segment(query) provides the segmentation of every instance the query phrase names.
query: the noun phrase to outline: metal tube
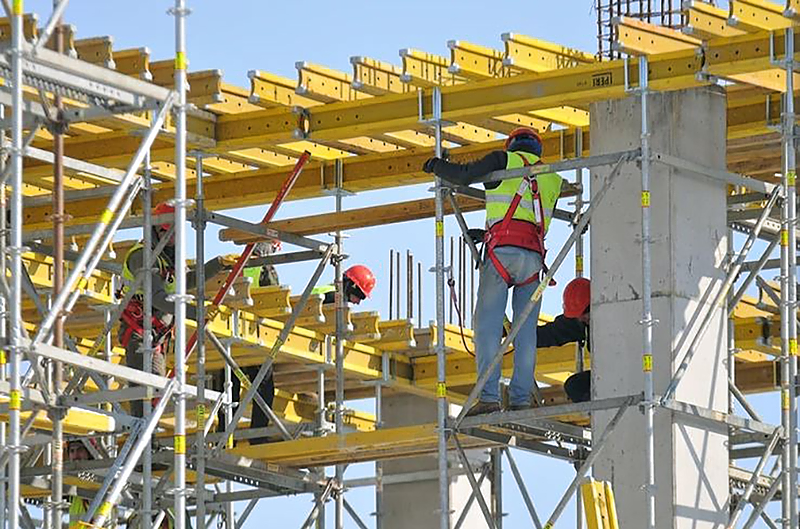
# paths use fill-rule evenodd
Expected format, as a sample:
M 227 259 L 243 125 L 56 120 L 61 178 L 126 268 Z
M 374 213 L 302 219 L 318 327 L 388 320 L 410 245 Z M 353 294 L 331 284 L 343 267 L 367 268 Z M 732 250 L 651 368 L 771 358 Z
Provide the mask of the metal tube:
M 360 529 L 369 529 L 360 517 L 359 517 L 357 513 L 347 501 L 343 499 L 343 505 L 345 509 L 352 519 Z M 340 494 L 343 498 L 343 496 L 340 492 Z
M 445 332 L 445 318 L 444 219 L 444 210 L 443 205 L 444 193 L 441 178 L 435 177 L 435 266 L 436 340 L 435 351 L 437 359 L 437 457 L 439 476 L 439 504 L 440 512 L 439 529 L 450 529 L 450 510 L 446 423 L 448 416 L 448 407 L 446 383 Z M 441 90 L 437 85 L 433 90 L 433 122 L 435 134 L 435 156 L 442 158 L 442 111 Z
M 736 386 L 733 380 L 729 380 L 729 390 L 731 394 L 740 404 L 747 413 L 755 420 L 759 422 L 763 422 L 758 413 L 751 407 L 747 401 L 745 396 Z M 735 369 L 730 369 L 730 374 L 732 375 Z M 733 318 L 730 318 L 729 321 L 733 321 Z
M 575 252 L 575 278 L 584 277 L 584 236 L 582 232 L 576 241 Z M 576 219 L 582 214 L 583 207 L 583 168 L 578 168 L 575 172 L 575 185 L 580 190 L 575 200 Z M 575 344 L 576 366 L 576 372 L 581 372 L 585 370 L 583 350 L 583 344 L 579 342 Z M 583 133 L 582 128 L 578 127 L 575 132 L 575 154 L 576 158 L 581 158 L 583 153 Z M 578 517 L 579 522 L 581 517 Z
M 494 448 L 491 453 L 492 480 L 491 482 L 492 510 L 494 518 L 494 522 L 497 529 L 502 529 L 503 523 L 502 482 L 502 451 L 498 448 Z
M 205 368 L 206 358 L 206 343 L 204 338 L 206 329 L 205 314 L 205 232 L 206 228 L 203 189 L 203 156 L 199 153 L 196 157 L 196 168 L 195 224 L 196 242 L 195 260 L 197 329 L 198 337 L 197 345 L 196 370 L 197 374 L 196 383 L 197 390 L 196 421 L 198 426 L 196 434 L 196 487 L 196 518 L 195 527 L 202 527 L 205 523 L 206 512 L 205 497 L 205 434 L 203 426 L 206 415 L 205 398 L 204 394 L 206 378 Z
M 225 386 L 225 393 L 227 398 L 227 402 L 225 406 L 225 419 L 228 424 L 231 424 L 234 415 L 232 393 L 232 374 L 230 366 L 226 364 L 224 368 Z M 224 515 L 225 529 L 235 529 L 235 518 L 233 502 L 227 501 L 225 505 Z M 232 433 L 223 436 L 221 442 L 232 447 L 233 443 L 233 438 Z M 228 480 L 225 484 L 225 489 L 228 494 L 232 493 L 234 485 L 232 481 Z M 231 344 L 229 340 L 225 345 L 228 354 L 231 354 Z
M 486 383 L 491 372 L 499 363 L 510 344 L 516 337 L 521 327 L 522 323 L 526 321 L 536 303 L 540 300 L 546 286 L 556 273 L 568 254 L 578 235 L 588 223 L 594 211 L 602 201 L 604 196 L 615 180 L 624 161 L 629 160 L 629 154 L 621 157 L 596 195 L 585 215 L 579 221 L 572 233 L 564 244 L 544 278 L 540 282 L 539 286 L 534 292 L 525 308 L 519 317 L 514 316 L 515 321 L 509 333 L 495 353 L 491 364 L 485 372 L 481 374 L 465 402 L 463 407 L 454 424 L 455 428 L 460 425 L 470 407 Z
M 448 268 L 450 275 L 451 280 L 454 268 L 454 238 L 452 235 L 450 238 L 450 251 L 449 253 L 450 259 Z M 448 323 L 453 324 L 453 314 L 454 304 L 453 297 L 449 295 L 449 310 Z
M 486 522 L 490 529 L 497 529 L 490 509 L 485 500 L 476 480 L 468 459 L 459 440 L 457 435 L 453 434 L 452 438 L 455 443 L 458 455 L 465 469 L 465 474 L 470 484 Z
M 729 518 L 728 527 L 735 527 L 741 513 L 745 505 L 749 500 L 751 495 L 767 461 L 771 456 L 783 433 L 781 429 L 776 429 L 765 449 L 754 470 L 751 478 L 748 482 L 740 499 Z
M 57 315 L 64 307 L 80 276 L 92 274 L 86 267 L 107 227 L 137 176 L 136 172 L 150 146 L 157 136 L 161 126 L 172 104 L 172 96 L 170 96 L 160 110 L 156 119 L 139 146 L 128 168 L 124 177 L 115 191 L 85 247 L 83 252 L 65 282 L 64 289 L 55 300 L 51 311 L 41 324 L 38 331 L 33 340 L 32 346 L 43 342 L 49 335 Z
M 648 121 L 648 61 L 646 56 L 639 56 L 639 79 L 641 103 L 641 166 L 642 192 L 641 196 L 642 226 L 642 316 L 641 320 L 643 349 L 642 356 L 644 383 L 644 400 L 643 405 L 645 417 L 645 445 L 646 481 L 644 485 L 647 517 L 647 529 L 655 529 L 655 482 L 654 425 L 655 404 L 652 365 L 653 333 L 652 328 L 655 323 L 652 314 L 652 304 L 650 230 L 651 217 L 650 208 L 650 137 Z
M 17 110 L 23 108 L 22 78 L 23 68 L 21 59 L 23 38 L 23 5 L 21 1 L 14 1 L 11 22 L 12 40 L 11 44 L 12 66 L 11 78 L 12 100 L 11 132 L 12 146 L 10 159 L 12 196 L 11 201 L 11 257 L 10 336 L 11 374 L 10 379 L 9 420 L 10 435 L 7 449 L 10 453 L 8 479 L 9 490 L 7 507 L 8 515 L 8 529 L 18 529 L 20 516 L 20 412 L 21 404 L 20 367 L 22 352 L 22 324 L 21 281 L 23 265 L 22 260 L 22 202 L 23 180 L 22 151 L 23 113 Z
M 389 301 L 389 320 L 393 320 L 393 294 L 394 272 L 394 249 L 390 249 L 389 262 Z
M 781 488 L 782 479 L 776 477 L 768 490 L 768 491 L 761 501 L 751 513 L 745 524 L 743 525 L 742 529 L 750 529 L 758 519 L 772 500 L 777 492 Z
M 422 263 L 418 261 L 417 266 L 417 270 L 418 290 L 417 294 L 418 300 L 418 312 L 417 316 L 418 324 L 418 328 L 422 328 L 423 322 L 423 286 Z
M 175 310 L 174 377 L 177 384 L 175 395 L 174 464 L 174 489 L 175 529 L 186 529 L 186 433 L 185 354 L 187 343 L 186 304 L 191 298 L 187 295 L 186 274 L 186 250 L 187 234 L 186 223 L 188 202 L 186 198 L 186 109 L 187 101 L 186 18 L 189 14 L 185 0 L 175 0 L 173 13 L 175 20 L 175 89 L 178 98 L 175 116 L 175 197 L 174 201 L 175 213 L 175 292 L 174 296 Z
M 734 283 L 748 254 L 765 223 L 768 219 L 772 207 L 776 202 L 780 193 L 780 188 L 776 187 L 771 194 L 769 199 L 759 218 L 735 261 L 729 269 L 727 276 L 709 307 L 688 348 L 675 372 L 671 381 L 662 398 L 663 403 L 673 398 L 677 387 L 685 374 L 698 348 L 701 341 L 714 318 L 716 308 L 722 305 L 730 289 Z M 650 209 L 644 207 L 642 211 Z M 652 356 L 649 361 L 652 362 Z
M 748 275 L 741 285 L 739 289 L 732 297 L 729 303 L 728 308 L 731 313 L 742 298 L 755 279 L 762 270 L 768 261 L 771 254 L 778 244 L 780 239 L 778 238 L 772 238 L 762 255 L 753 268 L 751 268 Z M 732 239 L 733 235 L 733 230 L 729 230 L 729 239 Z
M 629 407 L 631 402 L 629 399 L 629 403 L 621 406 L 607 426 L 598 440 L 593 445 L 590 454 L 577 471 L 576 475 L 554 510 L 544 527 L 547 528 L 553 527 L 563 511 L 566 507 L 572 495 L 577 489 L 581 481 L 602 451 L 609 437 Z
M 460 529 L 465 521 L 470 509 L 476 498 L 476 491 L 472 490 L 470 495 L 462 510 L 460 515 L 453 529 Z M 490 470 L 489 465 L 484 465 L 480 475 L 477 481 L 478 490 L 487 476 Z
M 541 522 L 532 500 L 525 485 L 524 480 L 508 447 L 504 447 L 503 450 L 505 451 L 508 462 L 517 485 L 523 498 L 523 500 L 530 515 L 533 523 L 536 529 L 542 529 Z
M 0 268 L 4 279 L 7 268 L 8 225 L 6 216 L 8 212 L 7 195 L 7 185 L 0 185 Z M 0 296 L 0 343 L 6 343 L 9 338 L 8 329 L 8 310 L 10 293 L 6 289 Z M 5 462 L 0 464 L 0 527 L 6 527 L 6 517 L 7 469 Z M 6 354 L 1 354 L 0 359 L 0 381 L 6 382 L 8 378 L 8 368 Z M 7 438 L 7 426 L 5 422 L 0 422 L 0 446 L 6 448 Z M 0 170 L 5 171 L 7 159 L 6 155 L 0 155 Z M 4 145 L 6 141 L 6 129 L 0 129 L 0 145 Z M 5 106 L 0 104 L 0 119 L 5 119 Z
M 375 529 L 381 529 L 383 524 L 383 465 L 381 461 L 376 458 L 375 465 Z M 376 382 L 375 389 L 375 430 L 383 428 L 382 399 L 383 380 Z M 384 352 L 382 357 L 384 365 L 388 363 L 388 354 Z M 386 377 L 388 370 L 384 368 L 383 372 Z
M 788 278 L 788 291 L 782 296 L 786 303 L 786 312 L 788 327 L 789 355 L 787 359 L 788 365 L 788 380 L 793 381 L 797 379 L 797 282 L 796 269 L 797 265 L 795 248 L 797 215 L 796 208 L 796 156 L 794 130 L 795 125 L 794 74 L 795 37 L 793 27 L 785 31 L 785 49 L 784 64 L 786 72 L 786 92 L 784 96 L 785 105 L 782 124 L 782 135 L 784 155 L 784 180 L 786 203 L 786 220 L 784 227 L 787 236 L 783 240 L 792 242 L 791 246 L 787 244 L 787 263 L 786 274 Z M 785 494 L 788 498 L 789 527 L 798 527 L 798 511 L 797 502 L 798 472 L 797 468 L 798 460 L 797 404 L 798 390 L 796 383 L 790 384 L 789 417 L 787 436 L 789 473 L 788 478 L 789 487 L 784 491 L 793 491 Z
M 57 114 L 56 132 L 53 136 L 54 170 L 53 207 L 53 241 L 54 251 L 53 296 L 57 296 L 63 288 L 64 272 L 64 154 L 64 137 L 60 130 L 62 118 L 63 104 L 61 96 L 56 93 L 54 103 Z M 52 528 L 61 529 L 64 508 L 63 501 L 63 427 L 64 409 L 59 407 L 50 409 L 50 415 L 53 426 L 51 454 L 52 468 L 51 498 L 52 504 Z M 45 44 L 52 30 L 56 30 L 55 36 L 56 52 L 64 53 L 63 33 L 61 16 L 67 4 L 67 0 L 53 0 L 54 11 L 36 46 Z M 63 367 L 60 362 L 52 362 L 53 396 L 57 398 L 62 394 L 64 378 Z M 59 314 L 55 321 L 54 334 L 54 346 L 64 348 L 64 314 Z
M 141 454 L 149 443 L 152 435 L 170 399 L 177 388 L 177 382 L 174 378 L 165 387 L 161 399 L 155 407 L 146 425 L 132 449 L 126 462 L 120 471 L 104 502 L 98 508 L 92 523 L 98 527 L 102 527 L 108 519 L 111 509 L 118 501 L 123 489 L 127 486 L 131 474 Z M 176 521 L 181 518 L 179 515 Z
M 395 255 L 396 259 L 396 310 L 397 318 L 400 319 L 401 317 L 401 264 L 400 251 L 398 250 Z
M 336 255 L 334 263 L 335 271 L 335 312 L 336 329 L 335 342 L 335 365 L 336 369 L 335 392 L 335 426 L 337 435 L 342 436 L 344 432 L 343 416 L 344 396 L 344 356 L 345 322 L 345 312 L 347 300 L 345 296 L 344 285 L 344 272 L 343 261 L 344 257 L 343 238 L 341 230 L 337 230 L 335 234 Z M 338 464 L 335 468 L 335 474 L 337 485 L 339 489 L 335 497 L 335 529 L 343 529 L 345 504 L 344 495 L 344 465 Z M 337 160 L 336 167 L 336 184 L 335 211 L 339 214 L 342 210 L 342 177 L 343 177 L 341 160 Z M 397 251 L 397 314 L 400 318 L 400 252 Z
M 406 313 L 406 318 L 410 320 L 413 319 L 413 300 L 414 302 L 413 289 L 414 283 L 413 278 L 414 270 L 413 263 L 414 265 L 413 256 L 410 250 L 406 250 L 406 272 L 407 276 L 406 283 L 407 302 Z

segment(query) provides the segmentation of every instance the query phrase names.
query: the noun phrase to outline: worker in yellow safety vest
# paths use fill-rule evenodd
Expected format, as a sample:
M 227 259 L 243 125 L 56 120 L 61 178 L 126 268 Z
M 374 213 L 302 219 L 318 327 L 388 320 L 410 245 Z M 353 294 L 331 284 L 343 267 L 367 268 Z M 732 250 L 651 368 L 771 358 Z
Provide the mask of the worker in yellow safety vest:
M 545 173 L 530 177 L 522 177 L 484 183 L 486 190 L 486 224 L 484 247 L 486 257 L 480 267 L 480 280 L 475 311 L 475 339 L 477 370 L 479 376 L 487 371 L 501 342 L 503 322 L 509 289 L 513 288 L 512 307 L 515 315 L 522 312 L 538 287 L 541 272 L 545 270 L 545 238 L 561 189 L 562 179 L 557 173 Z M 468 186 L 494 171 L 516 169 L 541 163 L 542 141 L 538 133 L 530 128 L 520 127 L 510 133 L 502 150 L 494 151 L 472 163 L 455 163 L 435 156 L 424 163 L 423 170 L 457 185 Z M 514 369 L 509 390 L 509 410 L 529 408 L 536 355 L 536 328 L 540 305 L 540 300 L 522 325 L 514 341 Z M 475 415 L 500 411 L 500 365 L 490 375 L 480 394 L 480 399 L 466 415 Z
M 152 291 L 152 323 L 153 335 L 152 372 L 162 376 L 166 375 L 166 359 L 174 324 L 173 318 L 174 304 L 170 296 L 175 293 L 175 248 L 173 235 L 156 259 L 155 266 L 151 271 Z M 126 366 L 140 370 L 144 369 L 144 356 L 141 348 L 144 324 L 143 288 L 141 282 L 134 295 L 124 309 L 120 318 L 119 340 L 126 352 Z M 120 294 L 124 295 L 134 283 L 137 273 L 144 268 L 144 243 L 140 242 L 130 248 L 125 257 L 123 264 L 123 284 Z M 219 258 L 215 258 L 205 264 L 206 277 L 212 277 L 228 266 Z M 154 249 L 158 242 L 168 231 L 172 223 L 166 222 L 153 226 L 152 245 Z M 152 212 L 156 215 L 174 214 L 175 208 L 165 202 L 156 206 Z M 131 404 L 131 415 L 138 417 L 143 417 L 143 402 L 135 399 Z M 193 320 L 197 319 L 195 306 L 186 305 L 186 318 Z M 191 270 L 186 277 L 187 289 L 194 287 L 195 275 Z

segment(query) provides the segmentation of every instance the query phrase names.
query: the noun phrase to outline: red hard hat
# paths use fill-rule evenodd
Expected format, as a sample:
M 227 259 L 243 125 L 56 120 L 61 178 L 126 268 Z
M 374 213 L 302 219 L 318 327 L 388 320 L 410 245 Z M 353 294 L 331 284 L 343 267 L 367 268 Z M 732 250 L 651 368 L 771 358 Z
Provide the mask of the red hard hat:
M 590 305 L 591 296 L 590 295 L 590 281 L 585 278 L 575 278 L 566 286 L 563 292 L 563 312 L 565 317 L 570 318 L 578 318 L 586 312 Z
M 542 139 L 538 132 L 531 128 L 527 127 L 518 127 L 513 130 L 508 136 L 506 140 L 503 148 L 507 151 L 514 139 L 521 137 L 528 137 L 536 139 L 542 145 Z
M 376 284 L 376 278 L 370 269 L 362 265 L 354 265 L 347 270 L 344 275 L 348 278 L 368 297 L 369 297 Z
M 170 214 L 174 215 L 176 209 L 171 205 L 165 202 L 164 202 L 155 206 L 153 210 L 153 215 Z M 171 223 L 167 222 L 159 225 L 161 228 L 166 230 L 170 228 Z

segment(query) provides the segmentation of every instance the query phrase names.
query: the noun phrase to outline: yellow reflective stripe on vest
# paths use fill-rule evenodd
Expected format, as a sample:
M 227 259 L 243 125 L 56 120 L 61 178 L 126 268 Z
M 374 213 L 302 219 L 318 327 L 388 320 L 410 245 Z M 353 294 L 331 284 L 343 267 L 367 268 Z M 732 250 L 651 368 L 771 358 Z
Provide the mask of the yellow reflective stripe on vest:
M 516 193 L 524 179 L 516 178 L 502 181 L 498 187 L 486 190 L 486 226 L 490 227 L 504 218 Z M 544 213 L 544 232 L 548 229 L 556 203 L 560 194 L 562 178 L 553 172 L 535 176 Z M 533 198 L 529 188 L 526 188 L 521 200 L 512 218 L 538 224 L 542 222 L 537 218 L 539 213 L 533 203 Z M 507 152 L 507 169 L 514 169 L 524 167 L 523 156 L 530 166 L 534 164 L 540 159 L 533 154 L 522 152 Z
M 135 272 L 131 271 L 128 265 L 128 259 L 136 251 L 143 249 L 143 244 L 141 241 L 131 247 L 126 254 L 123 264 L 122 276 L 124 281 L 123 290 L 125 293 L 136 280 Z M 174 279 L 165 281 L 165 290 L 167 294 L 174 294 L 176 285 Z M 157 262 L 159 269 L 163 271 L 168 265 L 166 261 L 159 255 Z M 136 294 L 143 295 L 143 287 L 141 286 L 136 290 Z

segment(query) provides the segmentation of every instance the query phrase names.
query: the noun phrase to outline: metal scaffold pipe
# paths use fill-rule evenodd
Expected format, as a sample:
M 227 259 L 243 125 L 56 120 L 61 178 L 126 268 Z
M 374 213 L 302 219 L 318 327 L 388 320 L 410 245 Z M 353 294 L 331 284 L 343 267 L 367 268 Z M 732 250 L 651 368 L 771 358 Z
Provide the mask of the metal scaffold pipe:
M 798 474 L 797 469 L 797 386 L 793 382 L 797 375 L 796 357 L 797 353 L 796 292 L 796 254 L 794 250 L 796 211 L 796 157 L 794 141 L 795 114 L 794 105 L 794 28 L 788 28 L 785 33 L 785 46 L 783 63 L 786 73 L 786 92 L 783 98 L 782 134 L 783 168 L 782 188 L 785 199 L 781 209 L 781 290 L 780 294 L 782 374 L 781 381 L 782 424 L 787 436 L 782 449 L 783 483 L 783 492 L 781 500 L 782 512 L 782 524 L 784 528 L 797 527 L 798 516 L 796 495 Z
M 450 524 L 449 478 L 448 473 L 446 424 L 448 416 L 448 407 L 446 381 L 445 330 L 445 273 L 444 264 L 445 260 L 444 235 L 444 190 L 441 179 L 437 176 L 435 180 L 435 270 L 436 312 L 436 342 L 435 349 L 437 360 L 437 384 L 436 388 L 437 404 L 437 455 L 439 479 L 440 529 L 449 529 Z M 433 120 L 435 135 L 435 155 L 440 158 L 442 154 L 442 122 L 441 91 L 439 87 L 434 87 L 432 95 Z
M 206 225 L 203 192 L 203 156 L 199 153 L 196 158 L 196 193 L 195 222 L 196 238 L 195 267 L 197 303 L 197 333 L 199 337 L 197 343 L 196 370 L 197 374 L 196 385 L 197 390 L 196 421 L 197 426 L 195 452 L 196 456 L 196 518 L 195 527 L 204 527 L 206 510 L 205 491 L 205 431 L 206 409 L 204 400 L 206 376 L 205 372 L 206 352 L 205 332 L 206 328 L 205 315 L 205 233 Z
M 175 316 L 174 375 L 177 386 L 175 396 L 174 457 L 174 529 L 186 529 L 186 434 L 185 352 L 187 343 L 186 304 L 191 298 L 187 295 L 186 274 L 186 250 L 187 234 L 186 223 L 188 202 L 186 198 L 186 146 L 187 132 L 186 127 L 187 81 L 186 34 L 186 18 L 189 14 L 185 0 L 175 0 L 175 6 L 172 13 L 175 20 L 175 89 L 178 98 L 175 113 L 175 171 L 176 175 L 174 204 L 175 212 Z
M 652 303 L 650 229 L 651 218 L 650 205 L 650 137 L 648 119 L 648 60 L 643 55 L 639 60 L 639 85 L 641 101 L 641 175 L 642 186 L 641 197 L 642 224 L 641 233 L 642 255 L 642 317 L 641 321 L 642 331 L 642 366 L 644 377 L 644 390 L 645 440 L 646 480 L 644 485 L 647 517 L 647 529 L 655 529 L 655 473 L 654 424 L 655 406 L 653 372 L 653 326 Z
M 8 519 L 7 529 L 18 529 L 20 517 L 20 444 L 21 440 L 20 423 L 21 396 L 20 375 L 23 331 L 22 324 L 22 304 L 21 300 L 23 267 L 22 258 L 23 249 L 22 244 L 23 138 L 23 113 L 17 110 L 23 108 L 22 62 L 23 26 L 23 0 L 13 0 L 11 23 L 11 51 L 12 61 L 11 84 L 12 98 L 11 135 L 12 146 L 10 158 L 11 172 L 11 245 L 9 249 L 11 256 L 10 313 L 10 341 L 9 348 L 11 359 L 9 410 L 9 440 L 6 449 L 10 452 L 8 479 L 9 492 L 7 505 Z

